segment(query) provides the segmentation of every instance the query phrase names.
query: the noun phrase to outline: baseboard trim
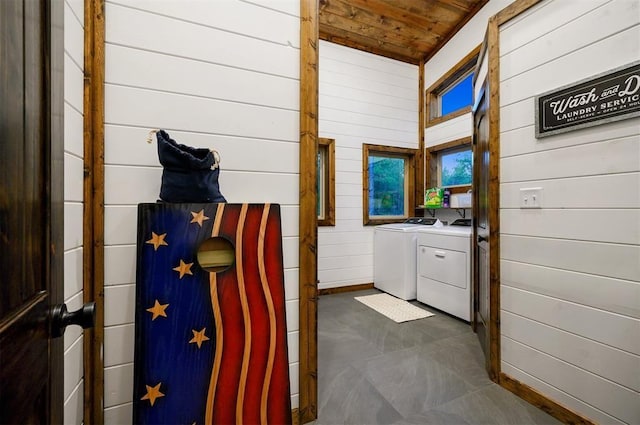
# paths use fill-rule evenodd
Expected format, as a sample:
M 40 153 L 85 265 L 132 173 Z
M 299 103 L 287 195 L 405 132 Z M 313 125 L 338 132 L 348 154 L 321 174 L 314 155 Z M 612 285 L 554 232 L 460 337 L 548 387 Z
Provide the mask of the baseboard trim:
M 339 293 L 350 292 L 374 288 L 374 283 L 367 283 L 365 284 L 359 284 L 340 287 L 320 289 L 318 291 L 318 296 L 325 295 L 335 294 Z
M 500 375 L 500 385 L 534 406 L 542 410 L 565 424 L 588 425 L 596 425 L 596 423 L 582 416 L 570 409 L 557 403 L 535 389 L 501 372 Z

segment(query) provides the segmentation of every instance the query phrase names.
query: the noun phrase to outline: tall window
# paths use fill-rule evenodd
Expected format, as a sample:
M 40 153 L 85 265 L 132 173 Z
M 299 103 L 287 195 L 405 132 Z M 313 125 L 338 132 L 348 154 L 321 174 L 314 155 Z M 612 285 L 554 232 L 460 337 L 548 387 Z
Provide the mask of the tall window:
M 426 126 L 428 127 L 470 112 L 473 102 L 473 74 L 479 54 L 480 45 L 466 56 L 430 87 L 426 90 Z
M 377 224 L 402 221 L 407 218 L 415 208 L 414 189 L 414 181 L 417 150 L 404 148 L 363 144 L 363 224 Z
M 317 214 L 318 226 L 335 226 L 335 139 L 319 138 L 318 143 L 317 170 Z

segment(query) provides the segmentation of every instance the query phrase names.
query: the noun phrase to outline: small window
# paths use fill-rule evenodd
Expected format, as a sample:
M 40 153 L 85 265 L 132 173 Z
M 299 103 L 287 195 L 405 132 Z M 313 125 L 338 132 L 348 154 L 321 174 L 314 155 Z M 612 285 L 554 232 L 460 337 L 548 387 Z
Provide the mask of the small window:
M 473 178 L 473 153 L 471 143 L 471 136 L 449 142 L 426 149 L 425 154 L 426 183 L 427 187 L 450 187 L 452 193 L 464 193 L 471 189 Z
M 472 151 L 470 146 L 463 147 L 444 150 L 438 153 L 438 187 L 444 187 L 469 186 L 472 182 Z
M 318 226 L 335 226 L 335 139 L 320 138 L 318 142 L 317 169 L 317 214 Z
M 473 73 L 479 55 L 480 45 L 466 56 L 430 87 L 426 91 L 426 126 L 428 127 L 470 112 L 473 102 Z
M 364 186 L 363 209 L 363 224 L 377 224 L 402 221 L 408 217 L 415 207 L 414 190 L 415 167 L 417 150 L 412 149 L 363 144 L 363 182 Z
M 473 71 L 463 77 L 448 88 L 439 96 L 440 100 L 440 113 L 442 117 L 460 110 L 466 107 L 472 106 L 473 89 L 472 85 L 473 75 Z

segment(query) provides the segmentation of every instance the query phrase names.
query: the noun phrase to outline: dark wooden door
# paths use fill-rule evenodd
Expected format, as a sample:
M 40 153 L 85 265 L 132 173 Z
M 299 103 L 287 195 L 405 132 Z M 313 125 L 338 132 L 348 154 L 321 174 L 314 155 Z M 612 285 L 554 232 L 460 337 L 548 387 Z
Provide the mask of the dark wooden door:
M 474 248 L 474 312 L 473 317 L 475 328 L 487 361 L 487 367 L 489 371 L 490 348 L 490 248 L 489 237 L 490 233 L 489 218 L 489 173 L 490 165 L 489 132 L 488 97 L 486 93 L 486 82 L 480 93 L 473 112 L 474 132 L 474 180 L 473 191 L 475 224 L 474 233 L 476 242 Z
M 0 0 L 0 394 L 0 422 L 22 424 L 41 423 L 61 423 L 63 398 L 62 338 L 51 339 L 50 312 L 52 306 L 62 302 L 63 246 L 63 197 L 62 138 L 63 50 L 62 39 L 63 5 L 61 0 Z

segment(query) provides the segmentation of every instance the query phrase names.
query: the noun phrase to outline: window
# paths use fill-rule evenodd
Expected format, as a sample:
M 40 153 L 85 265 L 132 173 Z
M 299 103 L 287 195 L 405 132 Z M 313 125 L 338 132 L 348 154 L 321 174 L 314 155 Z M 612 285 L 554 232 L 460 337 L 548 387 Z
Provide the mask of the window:
M 473 166 L 472 168 L 473 154 L 471 144 L 471 136 L 460 139 L 432 147 L 426 150 L 425 160 L 426 166 L 426 181 L 427 187 L 447 187 L 452 188 L 452 193 L 464 193 L 471 188 L 473 177 Z
M 442 117 L 462 109 L 463 108 L 472 106 L 472 98 L 473 88 L 472 84 L 473 76 L 473 72 L 470 72 L 445 90 L 439 97 L 440 101 L 440 113 Z
M 428 127 L 470 112 L 473 102 L 473 81 L 474 69 L 479 55 L 480 45 L 466 56 L 429 88 L 426 92 L 426 126 Z
M 363 221 L 365 225 L 404 221 L 413 212 L 415 205 L 414 185 L 417 150 L 404 148 L 363 144 Z
M 470 186 L 472 182 L 472 152 L 470 146 L 464 146 L 461 148 L 454 148 L 441 151 L 438 157 L 438 187 Z
M 335 139 L 319 138 L 318 144 L 317 165 L 317 214 L 318 226 L 335 226 Z

